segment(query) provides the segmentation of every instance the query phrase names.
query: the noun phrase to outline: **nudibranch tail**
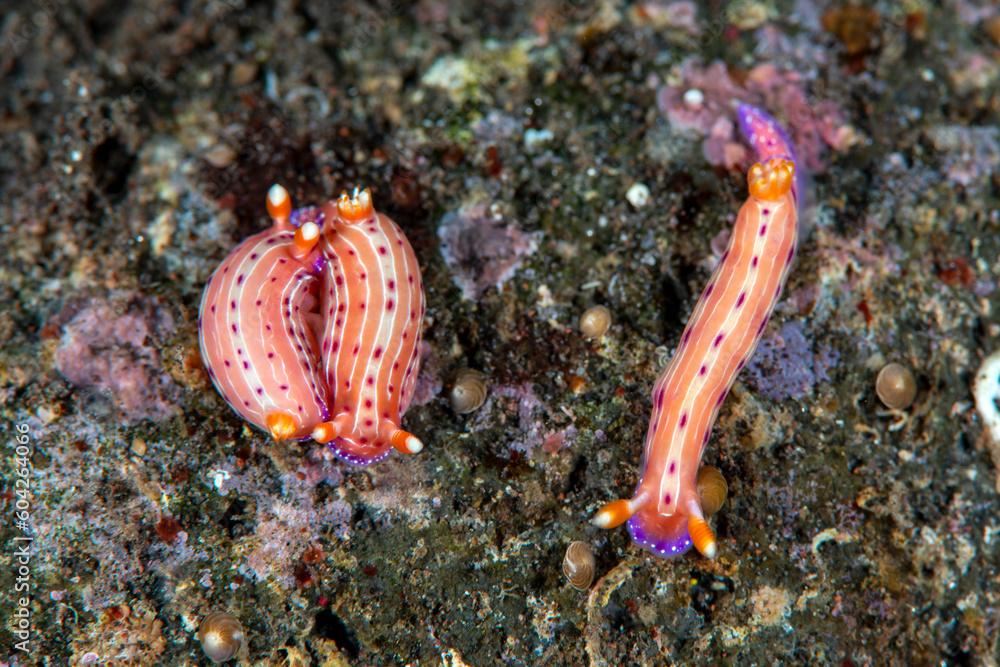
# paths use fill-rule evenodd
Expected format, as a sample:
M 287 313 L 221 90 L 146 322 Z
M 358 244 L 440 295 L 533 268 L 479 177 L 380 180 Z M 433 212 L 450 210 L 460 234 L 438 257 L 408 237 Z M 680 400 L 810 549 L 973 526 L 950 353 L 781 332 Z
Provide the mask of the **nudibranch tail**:
M 682 514 L 662 515 L 656 512 L 655 504 L 638 512 L 628 520 L 628 530 L 633 542 L 659 556 L 672 556 L 679 555 L 687 551 L 693 545 L 689 535 L 687 517 Z

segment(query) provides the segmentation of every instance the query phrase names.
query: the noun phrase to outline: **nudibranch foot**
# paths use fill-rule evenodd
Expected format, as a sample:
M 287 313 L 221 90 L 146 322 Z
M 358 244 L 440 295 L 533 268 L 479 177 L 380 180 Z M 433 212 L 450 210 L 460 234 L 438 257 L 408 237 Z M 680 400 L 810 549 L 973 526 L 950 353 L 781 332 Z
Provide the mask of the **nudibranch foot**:
M 655 506 L 639 511 L 628 520 L 628 529 L 633 542 L 659 556 L 675 556 L 686 552 L 692 545 L 692 541 L 689 535 L 687 517 L 681 514 L 662 515 L 657 512 Z

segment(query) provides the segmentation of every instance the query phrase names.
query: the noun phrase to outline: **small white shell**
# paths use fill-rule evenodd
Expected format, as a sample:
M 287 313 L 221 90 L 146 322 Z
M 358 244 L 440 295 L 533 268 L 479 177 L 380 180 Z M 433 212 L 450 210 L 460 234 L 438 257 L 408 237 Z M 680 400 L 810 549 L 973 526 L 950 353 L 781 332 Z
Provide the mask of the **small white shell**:
M 457 372 L 454 383 L 449 394 L 452 407 L 457 414 L 466 414 L 474 411 L 483 405 L 487 395 L 486 375 L 478 370 L 463 368 Z
M 578 590 L 587 590 L 593 581 L 596 565 L 594 554 L 589 544 L 582 541 L 574 541 L 567 548 L 562 565 L 563 573 L 571 585 Z

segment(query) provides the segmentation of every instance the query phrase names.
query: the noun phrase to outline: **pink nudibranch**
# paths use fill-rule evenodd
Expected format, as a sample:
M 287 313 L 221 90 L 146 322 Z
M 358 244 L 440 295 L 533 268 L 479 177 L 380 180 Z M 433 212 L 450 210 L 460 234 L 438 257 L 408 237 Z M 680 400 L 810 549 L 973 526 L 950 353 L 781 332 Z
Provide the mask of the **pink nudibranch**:
M 687 323 L 676 352 L 652 391 L 653 410 L 645 442 L 642 474 L 633 498 L 607 503 L 594 517 L 593 524 L 609 529 L 627 521 L 632 540 L 660 556 L 681 554 L 693 544 L 705 557 L 714 558 L 718 551 L 715 535 L 707 522 L 697 490 L 698 471 L 716 416 L 736 377 L 754 351 L 783 288 L 795 252 L 798 228 L 796 171 L 792 146 L 776 121 L 761 110 L 741 104 L 739 111 L 742 128 L 759 161 L 748 172 L 749 196 L 738 213 L 729 244 Z
M 328 445 L 341 459 L 362 466 L 383 459 L 392 447 L 404 453 L 418 453 L 424 445 L 399 425 L 412 398 L 419 365 L 418 349 L 425 306 L 420 270 L 413 250 L 396 223 L 373 209 L 368 189 L 320 206 L 293 210 L 286 189 L 275 184 L 267 194 L 267 208 L 273 226 L 239 244 L 212 275 L 204 291 L 199 316 L 200 347 L 210 377 L 223 398 L 246 420 L 271 434 L 276 440 L 313 438 Z

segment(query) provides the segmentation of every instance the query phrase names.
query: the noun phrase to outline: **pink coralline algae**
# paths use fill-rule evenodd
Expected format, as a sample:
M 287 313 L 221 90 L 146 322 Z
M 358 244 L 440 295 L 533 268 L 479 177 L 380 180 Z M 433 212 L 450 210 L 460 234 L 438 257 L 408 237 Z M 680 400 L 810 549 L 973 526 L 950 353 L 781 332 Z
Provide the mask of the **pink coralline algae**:
M 827 149 L 844 150 L 854 141 L 855 135 L 838 106 L 832 101 L 815 102 L 808 99 L 803 76 L 795 71 L 782 69 L 768 63 L 758 65 L 749 71 L 742 85 L 733 81 L 725 64 L 718 62 L 706 66 L 689 59 L 680 68 L 680 84 L 663 86 L 658 93 L 658 106 L 676 130 L 695 132 L 704 137 L 703 152 L 710 164 L 730 169 L 745 169 L 751 161 L 750 151 L 738 140 L 736 101 L 747 103 L 774 110 L 784 123 L 792 142 L 796 147 L 798 161 L 810 172 L 822 171 L 825 166 L 823 158 Z
M 829 381 L 828 371 L 839 363 L 839 353 L 830 347 L 820 346 L 815 350 L 812 341 L 807 338 L 801 322 L 791 321 L 784 324 L 779 331 L 765 337 L 747 366 L 745 378 L 761 394 L 772 400 L 779 401 L 801 398 L 812 394 L 816 383 Z
M 156 344 L 174 331 L 173 318 L 149 298 L 135 292 L 107 299 L 98 298 L 68 306 L 59 317 L 65 322 L 55 360 L 56 369 L 76 387 L 93 390 L 111 399 L 125 421 L 132 422 L 144 419 L 161 420 L 176 414 L 177 408 L 170 400 L 179 391 L 169 376 L 163 372 L 159 353 Z
M 533 235 L 522 232 L 515 222 L 493 213 L 485 203 L 474 203 L 448 213 L 442 218 L 439 228 L 442 254 L 452 273 L 454 281 L 466 299 L 477 300 L 491 287 L 498 287 L 511 278 L 520 266 L 523 258 L 533 253 L 537 247 L 537 240 Z

